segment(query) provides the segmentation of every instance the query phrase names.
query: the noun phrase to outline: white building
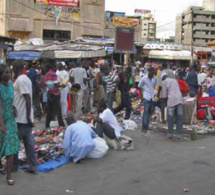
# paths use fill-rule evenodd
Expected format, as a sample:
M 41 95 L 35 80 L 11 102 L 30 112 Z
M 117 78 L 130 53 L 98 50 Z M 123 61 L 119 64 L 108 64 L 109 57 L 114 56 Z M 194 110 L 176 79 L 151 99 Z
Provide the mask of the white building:
M 156 21 L 154 21 L 154 19 L 152 15 L 153 14 L 147 14 L 142 17 L 142 40 L 147 41 L 155 41 L 156 39 Z

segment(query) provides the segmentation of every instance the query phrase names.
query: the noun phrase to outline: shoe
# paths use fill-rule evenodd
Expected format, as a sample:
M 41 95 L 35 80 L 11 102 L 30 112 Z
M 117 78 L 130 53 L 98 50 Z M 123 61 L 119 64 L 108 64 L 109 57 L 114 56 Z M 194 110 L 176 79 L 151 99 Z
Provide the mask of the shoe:
M 174 137 L 173 134 L 167 133 L 167 137 L 170 139 L 172 139 Z
M 176 138 L 178 141 L 184 141 L 184 139 L 182 135 L 177 135 Z

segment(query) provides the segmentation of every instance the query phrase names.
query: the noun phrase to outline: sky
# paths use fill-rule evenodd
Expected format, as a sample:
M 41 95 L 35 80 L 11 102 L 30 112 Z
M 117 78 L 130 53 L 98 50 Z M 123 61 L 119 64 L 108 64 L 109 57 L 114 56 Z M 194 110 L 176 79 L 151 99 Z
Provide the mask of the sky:
M 133 10 L 138 9 L 151 10 L 152 14 L 155 15 L 155 19 L 157 22 L 157 37 L 160 38 L 166 38 L 170 36 L 175 36 L 175 22 L 177 14 L 179 14 L 186 10 L 189 6 L 202 6 L 203 0 L 106 0 L 105 10 L 109 11 L 113 11 L 126 12 L 126 15 L 135 15 Z

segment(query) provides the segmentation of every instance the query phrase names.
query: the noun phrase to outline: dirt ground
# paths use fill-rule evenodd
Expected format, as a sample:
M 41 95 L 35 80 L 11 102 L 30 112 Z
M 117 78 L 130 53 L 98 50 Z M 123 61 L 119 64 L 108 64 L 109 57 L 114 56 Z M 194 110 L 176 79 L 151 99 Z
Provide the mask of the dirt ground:
M 48 173 L 40 173 L 37 175 L 31 175 L 21 170 L 14 174 L 16 181 L 16 185 L 11 187 L 7 186 L 5 176 L 0 176 L 0 195 L 61 195 L 65 194 L 84 195 L 180 195 L 184 194 L 183 188 L 188 188 L 190 192 L 186 193 L 190 195 L 215 195 L 215 171 L 214 166 L 215 158 L 215 154 L 214 150 L 215 146 L 215 137 L 202 137 L 194 141 L 174 142 L 167 139 L 165 134 L 160 132 L 155 129 L 149 136 L 143 136 L 140 130 L 132 131 L 126 131 L 126 134 L 133 138 L 135 149 L 132 151 L 118 151 L 110 150 L 105 158 L 97 160 L 86 160 L 79 164 L 70 163 L 62 167 Z

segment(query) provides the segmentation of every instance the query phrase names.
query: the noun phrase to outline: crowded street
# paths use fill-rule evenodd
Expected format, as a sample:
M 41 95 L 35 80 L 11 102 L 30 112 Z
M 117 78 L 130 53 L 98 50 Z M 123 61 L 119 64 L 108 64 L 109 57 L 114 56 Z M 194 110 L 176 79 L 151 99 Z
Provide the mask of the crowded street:
M 167 4 L 154 0 L 145 4 L 139 0 L 133 2 L 117 0 L 0 0 L 0 72 L 0 195 L 54 195 L 63 194 L 86 195 L 179 195 L 183 194 L 198 195 L 214 195 L 215 191 L 213 166 L 215 157 L 213 152 L 215 127 L 215 0 L 182 0 L 173 4 L 171 0 L 166 0 Z

